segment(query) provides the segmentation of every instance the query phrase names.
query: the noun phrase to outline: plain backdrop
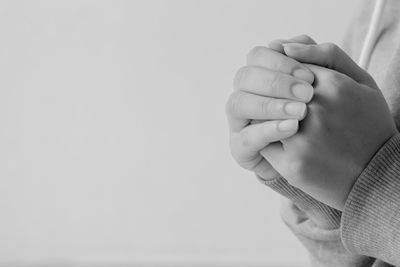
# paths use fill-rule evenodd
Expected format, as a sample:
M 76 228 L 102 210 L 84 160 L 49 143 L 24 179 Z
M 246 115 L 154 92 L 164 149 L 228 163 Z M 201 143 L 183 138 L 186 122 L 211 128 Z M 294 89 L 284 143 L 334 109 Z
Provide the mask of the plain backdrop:
M 0 1 L 0 266 L 58 264 L 65 266 L 92 265 L 114 265 L 140 266 L 156 264 L 174 266 L 180 263 L 186 266 L 207 265 L 277 266 L 281 264 L 307 264 L 307 253 L 279 219 L 279 198 L 251 174 L 237 166 L 230 155 L 224 105 L 232 89 L 232 80 L 236 70 L 244 64 L 246 54 L 253 46 L 266 44 L 271 40 L 306 33 L 318 41 L 340 43 L 358 1 L 337 0 L 217 1 L 147 1 Z

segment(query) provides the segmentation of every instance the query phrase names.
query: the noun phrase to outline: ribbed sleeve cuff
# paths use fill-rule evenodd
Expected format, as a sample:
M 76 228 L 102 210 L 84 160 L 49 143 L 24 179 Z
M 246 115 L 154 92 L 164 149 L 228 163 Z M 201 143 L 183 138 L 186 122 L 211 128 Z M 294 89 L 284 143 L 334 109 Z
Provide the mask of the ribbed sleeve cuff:
M 398 255 L 400 251 L 400 134 L 396 134 L 383 145 L 360 175 L 353 187 L 346 202 L 342 216 L 341 231 L 342 240 L 345 247 L 350 251 L 354 253 L 375 257 L 395 265 L 400 265 L 400 258 Z
M 338 229 L 340 226 L 341 212 L 329 206 L 318 201 L 301 190 L 289 184 L 283 177 L 279 177 L 272 180 L 265 180 L 258 176 L 257 177 L 261 182 L 269 187 L 276 192 L 287 198 L 293 202 L 300 209 L 305 212 L 314 223 L 319 227 L 325 229 Z

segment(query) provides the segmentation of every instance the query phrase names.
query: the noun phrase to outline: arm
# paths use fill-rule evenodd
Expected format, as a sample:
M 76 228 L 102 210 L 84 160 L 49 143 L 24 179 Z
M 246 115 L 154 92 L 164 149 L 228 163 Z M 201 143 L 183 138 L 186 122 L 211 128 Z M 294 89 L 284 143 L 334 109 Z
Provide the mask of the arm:
M 358 253 L 378 258 L 397 266 L 400 266 L 400 134 L 396 134 L 388 141 L 384 145 L 377 153 L 369 163 L 357 180 L 350 193 L 345 205 L 343 214 L 341 231 L 343 243 L 348 250 L 354 253 Z
M 256 176 L 260 181 L 276 192 L 285 197 L 281 210 L 282 219 L 290 229 L 297 237 L 310 253 L 310 259 L 313 266 L 358 266 L 362 267 L 371 266 L 376 260 L 369 257 L 363 256 L 358 253 L 351 253 L 344 248 L 340 236 L 340 223 L 342 212 L 324 204 L 295 187 L 291 185 L 282 177 L 271 180 L 262 179 L 260 176 Z M 269 47 L 277 52 L 284 53 L 282 43 L 292 43 L 315 44 L 315 41 L 306 35 L 301 35 L 288 40 L 276 40 L 270 43 Z
M 311 263 L 313 267 L 326 267 L 330 266 L 334 267 L 338 266 L 347 267 L 370 267 L 376 260 L 358 253 L 354 253 L 350 252 L 344 248 L 340 235 L 340 228 L 341 212 L 322 203 L 311 197 L 302 191 L 291 185 L 282 177 L 268 181 L 263 180 L 259 177 L 262 182 L 276 192 L 285 197 L 281 209 L 281 217 L 285 223 L 308 251 Z
M 279 105 L 272 105 L 263 111 L 270 111 L 264 114 L 262 109 L 250 117 L 248 111 L 245 115 L 243 104 L 256 107 L 267 99 L 260 98 L 254 104 L 230 99 L 227 105 L 228 120 L 231 127 L 231 148 L 233 156 L 240 165 L 255 172 L 261 181 L 282 195 L 292 200 L 301 212 L 301 221 L 298 217 L 295 221 L 305 222 L 298 225 L 290 223 L 283 215 L 285 221 L 309 250 L 315 266 L 335 266 L 339 259 L 342 266 L 369 266 L 362 263 L 372 261 L 366 257 L 352 254 L 344 250 L 339 237 L 340 212 L 318 201 L 291 185 L 275 171 L 265 159 L 261 160 L 258 151 L 272 142 L 286 138 L 296 132 L 290 132 L 285 138 L 285 134 L 276 132 L 276 127 L 271 115 L 275 114 L 274 119 L 278 119 L 276 113 L 279 109 Z M 248 67 L 241 69 L 235 80 L 235 88 L 243 93 L 255 93 L 259 95 L 298 100 L 297 96 L 291 95 L 292 86 L 298 80 L 288 81 L 288 77 L 277 73 L 298 74 L 297 78 L 303 79 L 307 82 L 313 82 L 307 72 L 296 72 L 300 67 L 296 61 L 290 60 L 282 54 L 265 47 L 259 47 L 251 52 L 248 57 Z M 265 119 L 264 126 L 274 126 L 262 135 L 255 133 L 254 125 L 246 126 L 255 116 L 259 120 Z M 258 68 L 272 69 L 278 79 L 272 77 L 270 72 L 260 72 Z M 302 39 L 309 40 L 308 36 L 299 36 L 296 40 Z M 287 115 L 282 114 L 280 119 L 285 119 Z M 265 81 L 275 81 L 271 85 Z M 309 101 L 309 93 L 305 99 Z M 278 108 L 276 112 L 272 107 Z M 237 135 L 235 131 L 242 133 Z M 254 69 L 253 65 L 259 67 Z M 283 212 L 283 214 L 291 214 Z
M 324 179 L 320 183 L 321 177 L 316 176 L 312 179 L 301 170 L 296 173 L 296 177 L 287 174 L 302 190 L 325 202 L 337 207 L 343 211 L 341 227 L 342 242 L 347 249 L 355 254 L 360 254 L 381 259 L 391 264 L 400 264 L 400 191 L 400 137 L 395 127 L 387 106 L 375 83 L 370 76 L 353 62 L 339 49 L 332 45 L 311 46 L 297 45 L 285 45 L 286 54 L 302 62 L 323 66 L 336 70 L 334 76 L 329 76 L 325 69 L 308 65 L 316 74 L 318 82 L 316 90 L 322 92 L 318 101 L 324 101 L 323 107 L 328 107 L 332 112 L 318 115 L 319 110 L 315 109 L 318 118 L 323 118 L 329 132 L 322 134 L 318 131 L 316 135 L 311 134 L 309 140 L 318 140 L 317 144 L 308 147 L 310 153 L 304 153 L 300 160 L 311 160 L 310 155 L 335 155 L 335 151 L 342 145 L 342 149 L 330 160 L 320 161 L 320 158 L 313 158 L 320 163 L 313 165 L 312 161 L 303 162 L 308 170 L 317 170 L 320 166 L 324 166 L 320 173 L 324 174 Z M 314 148 L 318 147 L 318 142 L 324 139 L 326 133 L 330 140 L 325 140 L 322 149 L 332 146 L 324 153 L 318 153 Z M 359 115 L 356 123 L 350 115 L 355 113 Z M 290 152 L 290 146 L 286 146 L 285 153 Z M 265 156 L 273 156 L 268 151 Z M 345 174 L 338 177 L 339 172 Z M 334 98 L 330 99 L 332 91 Z M 340 133 L 347 133 L 342 137 Z M 325 81 L 326 76 L 330 78 Z

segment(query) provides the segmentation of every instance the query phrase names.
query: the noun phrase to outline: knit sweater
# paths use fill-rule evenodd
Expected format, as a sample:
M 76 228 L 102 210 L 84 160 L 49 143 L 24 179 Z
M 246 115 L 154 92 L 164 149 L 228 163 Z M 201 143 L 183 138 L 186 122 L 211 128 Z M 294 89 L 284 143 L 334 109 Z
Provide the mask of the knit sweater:
M 396 134 L 380 148 L 364 169 L 353 186 L 345 205 L 343 213 L 320 202 L 298 189 L 292 186 L 282 177 L 267 182 L 258 177 L 262 182 L 285 197 L 281 214 L 284 221 L 307 249 L 309 253 L 312 266 L 374 267 L 393 266 L 400 266 L 400 134 Z M 382 91 L 394 117 L 398 130 L 400 127 L 400 0 L 387 0 L 384 9 L 384 14 L 381 21 L 377 40 L 371 55 L 367 70 L 374 78 Z M 367 32 L 375 1 L 370 0 L 360 2 L 363 6 L 351 25 L 345 39 L 344 50 L 356 61 L 359 57 L 363 41 Z

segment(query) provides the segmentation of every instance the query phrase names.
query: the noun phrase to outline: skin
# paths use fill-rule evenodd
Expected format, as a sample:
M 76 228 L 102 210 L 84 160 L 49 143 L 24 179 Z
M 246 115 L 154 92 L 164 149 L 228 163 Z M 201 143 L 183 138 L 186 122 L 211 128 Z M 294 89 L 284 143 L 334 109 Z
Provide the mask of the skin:
M 299 117 L 298 120 L 303 119 L 299 127 L 294 127 L 286 136 L 272 127 L 263 127 L 263 134 L 251 134 L 252 130 L 266 124 L 277 124 L 277 120 L 285 119 L 276 115 L 258 124 L 244 125 L 240 132 L 249 132 L 243 135 L 252 141 L 246 140 L 246 144 L 256 143 L 252 151 L 261 146 L 264 141 L 265 147 L 258 150 L 261 160 L 253 154 L 254 161 L 259 160 L 258 165 L 247 165 L 248 169 L 252 170 L 265 179 L 273 179 L 281 174 L 289 183 L 301 189 L 315 198 L 342 211 L 348 195 L 355 181 L 379 148 L 392 136 L 397 133 L 396 127 L 386 102 L 378 87 L 370 75 L 360 68 L 340 48 L 332 44 L 323 44 L 317 45 L 310 39 L 299 43 L 289 43 L 282 45 L 283 41 L 277 41 L 265 49 L 273 51 L 296 61 L 295 63 L 278 57 L 271 57 L 269 53 L 256 53 L 257 60 L 250 60 L 249 69 L 254 68 L 253 63 L 268 62 L 268 68 L 272 66 L 280 70 L 291 67 L 281 65 L 288 64 L 296 65 L 300 63 L 313 73 L 313 80 L 314 94 L 311 101 L 307 101 L 307 116 Z M 241 72 L 239 78 L 235 79 L 235 84 L 239 82 L 241 90 L 250 93 L 254 88 L 255 80 L 264 81 L 266 73 L 246 71 L 244 76 Z M 236 135 L 231 131 L 231 150 L 240 152 L 234 155 L 235 159 L 243 159 L 252 154 L 244 149 L 237 150 L 239 141 L 232 140 Z M 279 99 L 278 92 L 282 92 L 282 98 L 286 98 L 287 85 L 279 79 L 274 82 L 274 97 Z M 271 94 L 270 84 L 264 82 L 263 93 L 258 94 L 266 97 Z M 236 101 L 236 110 L 239 109 Z M 268 137 L 273 136 L 276 140 Z
M 240 166 L 254 172 L 262 178 L 268 180 L 281 176 L 259 152 L 269 144 L 290 137 L 298 131 L 298 121 L 304 118 L 306 114 L 305 105 L 313 95 L 313 89 L 311 85 L 314 80 L 314 75 L 306 66 L 282 54 L 283 48 L 279 41 L 270 43 L 278 51 L 265 47 L 257 47 L 251 50 L 247 57 L 247 65 L 238 71 L 234 80 L 234 91 L 230 96 L 226 105 L 226 111 L 230 133 L 230 146 L 232 156 Z M 283 108 L 284 103 L 292 102 L 302 105 L 305 111 L 300 110 L 298 115 L 288 115 Z M 296 82 L 309 87 L 305 89 L 306 99 L 302 100 L 291 94 L 291 88 Z M 310 42 L 309 36 L 298 36 L 285 42 Z M 286 120 L 286 129 L 281 131 L 278 125 Z M 298 68 L 304 71 L 296 71 L 297 78 L 293 75 Z M 268 74 L 268 79 L 264 78 Z

